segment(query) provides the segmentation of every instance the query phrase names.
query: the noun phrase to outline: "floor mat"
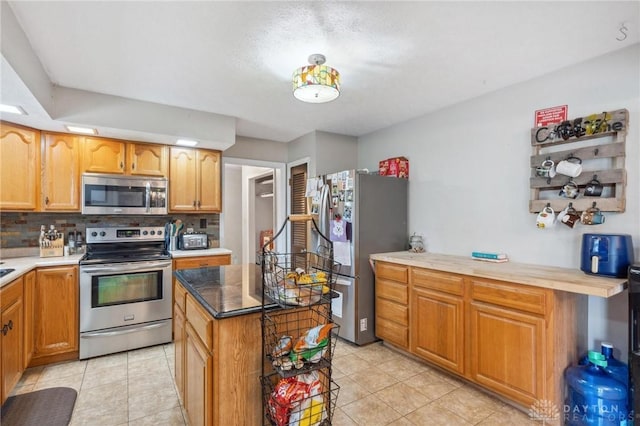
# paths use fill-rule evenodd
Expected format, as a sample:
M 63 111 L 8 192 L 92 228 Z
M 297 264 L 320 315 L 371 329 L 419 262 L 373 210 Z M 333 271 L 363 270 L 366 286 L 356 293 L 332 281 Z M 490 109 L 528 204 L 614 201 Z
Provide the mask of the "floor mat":
M 3 426 L 44 426 L 67 426 L 70 422 L 77 395 L 76 389 L 64 387 L 55 387 L 13 396 L 8 398 L 1 408 L 0 424 Z

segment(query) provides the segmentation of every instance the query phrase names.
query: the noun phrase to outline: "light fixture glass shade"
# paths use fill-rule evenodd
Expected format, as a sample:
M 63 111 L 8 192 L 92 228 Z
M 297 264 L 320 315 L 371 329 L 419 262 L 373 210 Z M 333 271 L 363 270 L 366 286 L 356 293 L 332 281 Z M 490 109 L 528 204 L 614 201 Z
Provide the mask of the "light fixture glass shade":
M 337 98 L 340 93 L 340 75 L 338 71 L 326 65 L 308 65 L 299 68 L 294 71 L 292 79 L 293 89 L 293 93 L 296 98 L 302 101 L 312 103 L 322 103 L 331 101 Z

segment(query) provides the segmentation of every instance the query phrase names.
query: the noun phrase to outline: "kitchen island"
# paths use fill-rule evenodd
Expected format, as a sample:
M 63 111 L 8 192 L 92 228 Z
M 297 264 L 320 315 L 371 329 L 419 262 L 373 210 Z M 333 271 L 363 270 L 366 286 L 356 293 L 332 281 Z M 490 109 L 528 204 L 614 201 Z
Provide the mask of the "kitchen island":
M 563 371 L 577 360 L 586 350 L 587 296 L 609 297 L 624 291 L 625 279 L 588 275 L 579 270 L 523 264 L 513 262 L 497 263 L 478 261 L 468 257 L 428 253 L 393 252 L 373 254 L 369 258 L 375 262 L 376 336 L 403 352 L 409 353 L 471 382 L 490 390 L 527 410 L 552 405 L 562 413 L 564 386 Z
M 262 307 L 261 270 L 258 264 L 220 266 L 179 270 L 174 273 L 174 307 L 175 379 L 179 394 L 191 425 L 252 425 L 261 424 L 262 403 L 259 377 L 262 369 L 261 311 Z

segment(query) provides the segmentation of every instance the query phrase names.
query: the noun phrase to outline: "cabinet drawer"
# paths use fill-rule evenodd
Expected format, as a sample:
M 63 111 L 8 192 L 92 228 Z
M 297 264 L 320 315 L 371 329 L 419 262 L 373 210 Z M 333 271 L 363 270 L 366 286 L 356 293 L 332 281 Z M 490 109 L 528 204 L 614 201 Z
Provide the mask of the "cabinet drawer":
M 216 266 L 225 265 L 229 265 L 231 262 L 230 255 L 203 256 L 178 259 L 174 259 L 174 270 Z
M 0 291 L 0 300 L 1 302 L 0 309 L 4 309 L 10 306 L 23 296 L 23 277 L 21 277 L 4 286 Z
M 403 326 L 383 318 L 376 318 L 376 336 L 383 340 L 403 347 L 408 349 L 409 343 L 409 334 L 408 327 Z
M 193 299 L 192 296 L 187 294 L 186 297 L 186 309 L 185 313 L 187 322 L 191 325 L 196 333 L 209 351 L 213 351 L 213 319 L 201 307 L 198 302 Z
M 386 263 L 380 262 L 376 262 L 376 276 L 379 278 L 385 278 L 391 280 L 407 283 L 408 281 L 408 267 Z
M 472 279 L 472 299 L 484 302 L 538 314 L 545 314 L 547 305 L 547 300 L 549 291 L 528 286 L 507 283 L 496 281 Z
M 404 306 L 400 304 L 383 299 L 377 298 L 376 301 L 376 316 L 382 318 L 392 321 L 405 326 L 408 326 L 408 308 L 405 304 Z
M 176 280 L 174 278 L 174 303 L 179 306 L 183 313 L 185 312 L 185 307 L 187 290 Z
M 408 304 L 408 286 L 405 284 L 401 284 L 397 282 L 391 281 L 385 279 L 379 278 L 376 281 L 376 285 L 375 289 L 376 293 L 376 297 L 380 297 L 386 299 L 398 302 L 399 303 Z
M 425 269 L 416 268 L 412 268 L 412 283 L 414 286 L 426 288 L 461 296 L 464 294 L 464 282 L 463 277 L 448 273 L 444 273 Z

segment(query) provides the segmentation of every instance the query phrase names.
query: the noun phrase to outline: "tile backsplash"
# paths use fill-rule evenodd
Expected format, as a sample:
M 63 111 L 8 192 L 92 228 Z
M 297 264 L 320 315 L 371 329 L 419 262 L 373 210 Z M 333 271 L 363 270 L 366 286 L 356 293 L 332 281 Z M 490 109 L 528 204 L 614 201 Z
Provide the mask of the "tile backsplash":
M 0 217 L 0 248 L 5 249 L 38 247 L 38 239 L 41 225 L 45 225 L 47 230 L 52 223 L 61 232 L 65 233 L 65 245 L 69 232 L 76 230 L 86 236 L 86 227 L 123 226 L 163 226 L 172 219 L 181 219 L 185 225 L 184 229 L 193 228 L 194 232 L 207 232 L 211 246 L 219 247 L 219 214 L 175 214 L 164 216 L 127 216 L 85 215 L 77 213 L 51 213 L 1 212 Z

